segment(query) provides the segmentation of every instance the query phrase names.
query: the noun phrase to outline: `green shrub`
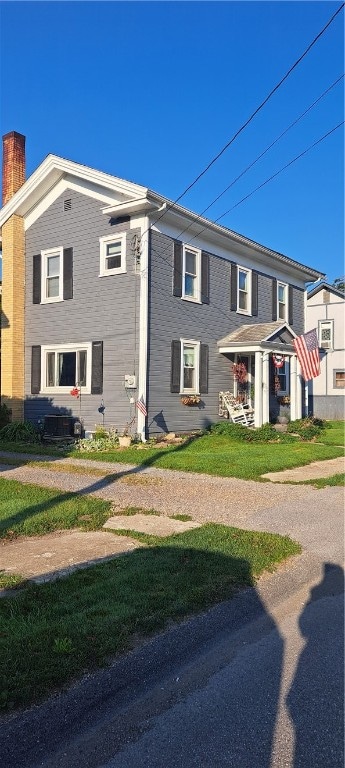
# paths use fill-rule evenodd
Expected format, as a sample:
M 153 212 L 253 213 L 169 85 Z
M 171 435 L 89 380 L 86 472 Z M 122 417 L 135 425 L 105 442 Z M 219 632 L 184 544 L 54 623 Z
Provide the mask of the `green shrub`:
M 6 405 L 7 404 L 4 404 L 0 405 L 0 429 L 6 425 L 10 422 L 10 411 Z
M 247 429 L 246 442 L 264 442 L 279 441 L 280 437 L 277 432 L 271 424 L 267 423 L 254 430 L 250 429 L 251 430 Z
M 35 443 L 40 441 L 40 435 L 37 429 L 31 422 L 27 421 L 22 422 L 18 421 L 14 421 L 3 426 L 0 430 L 0 440 L 12 442 L 20 442 Z
M 210 426 L 209 430 L 211 434 L 218 434 L 227 436 L 231 439 L 238 441 L 245 440 L 246 438 L 247 427 L 241 424 L 235 424 L 231 422 L 227 421 L 221 421 L 223 422 L 218 422 Z
M 325 427 L 326 426 L 324 421 L 320 419 L 312 417 L 305 417 L 305 418 L 296 420 L 289 423 L 287 428 L 287 432 L 292 433 L 298 434 L 303 440 L 309 440 L 313 438 L 318 436 Z

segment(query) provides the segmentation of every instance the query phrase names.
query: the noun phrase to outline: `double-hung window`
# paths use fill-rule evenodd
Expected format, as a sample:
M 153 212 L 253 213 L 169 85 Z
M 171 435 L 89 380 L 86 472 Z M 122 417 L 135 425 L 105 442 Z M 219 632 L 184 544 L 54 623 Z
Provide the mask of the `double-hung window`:
M 100 238 L 100 276 L 104 276 L 122 273 L 126 272 L 126 233 L 122 233 L 106 236 Z
M 63 300 L 63 248 L 56 248 L 42 251 L 42 303 L 58 302 Z
M 237 311 L 243 313 L 247 314 L 251 314 L 251 271 L 241 267 L 238 267 L 238 280 Z
M 181 378 L 180 389 L 181 393 L 199 393 L 199 370 L 200 348 L 200 342 L 181 340 Z
M 43 377 L 42 386 L 42 392 L 70 392 L 71 388 L 76 386 L 81 387 L 83 392 L 88 393 L 91 391 L 91 343 L 81 344 L 82 345 L 71 344 L 46 347 L 41 347 L 42 363 L 41 368 Z
M 200 302 L 200 284 L 201 262 L 201 250 L 184 245 L 183 248 L 183 270 L 182 293 L 182 298 Z
M 333 349 L 333 321 L 332 320 L 328 321 L 319 321 L 319 332 L 318 334 L 319 346 L 324 349 Z
M 278 320 L 282 320 L 287 321 L 287 295 L 288 287 L 285 283 L 277 282 L 277 308 Z

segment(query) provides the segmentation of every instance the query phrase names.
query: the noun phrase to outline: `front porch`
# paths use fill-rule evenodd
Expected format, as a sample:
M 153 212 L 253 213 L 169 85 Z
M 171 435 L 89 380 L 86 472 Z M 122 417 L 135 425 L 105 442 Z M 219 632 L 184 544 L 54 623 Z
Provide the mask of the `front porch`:
M 228 357 L 230 368 L 230 388 L 239 401 L 243 400 L 248 406 L 254 409 L 254 426 L 259 427 L 266 423 L 274 422 L 283 408 L 287 408 L 284 402 L 289 405 L 289 419 L 294 420 L 302 417 L 302 406 L 305 389 L 294 347 L 292 342 L 296 335 L 289 325 L 281 322 L 272 322 L 263 324 L 244 325 L 218 342 L 219 353 Z

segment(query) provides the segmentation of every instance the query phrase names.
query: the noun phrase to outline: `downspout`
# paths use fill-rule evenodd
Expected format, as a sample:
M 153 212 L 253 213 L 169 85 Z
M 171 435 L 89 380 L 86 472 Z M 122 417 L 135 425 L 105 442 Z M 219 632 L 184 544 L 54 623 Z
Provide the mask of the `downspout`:
M 141 255 L 140 256 L 140 299 L 139 322 L 139 361 L 138 384 L 138 399 L 143 398 L 147 408 L 147 372 L 148 350 L 148 298 L 149 276 L 149 217 L 145 216 L 142 223 Z M 145 426 L 146 418 L 142 412 L 138 409 L 138 432 L 143 443 L 146 443 L 146 435 Z

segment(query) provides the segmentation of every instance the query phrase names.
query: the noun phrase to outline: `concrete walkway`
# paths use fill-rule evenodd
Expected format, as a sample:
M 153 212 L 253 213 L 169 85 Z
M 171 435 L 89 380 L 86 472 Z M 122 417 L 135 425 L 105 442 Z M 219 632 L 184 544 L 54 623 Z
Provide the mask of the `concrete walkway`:
M 272 482 L 290 482 L 299 483 L 311 480 L 330 477 L 335 474 L 344 473 L 345 469 L 345 460 L 343 456 L 333 459 L 313 462 L 305 466 L 289 469 L 282 471 L 262 474 L 262 478 L 270 480 Z
M 304 485 L 283 485 L 284 480 L 297 483 L 310 477 L 328 476 L 343 471 L 343 459 L 320 462 L 293 470 L 267 475 L 276 485 L 265 483 L 161 469 L 86 460 L 63 459 L 19 454 L 6 454 L 7 458 L 50 463 L 51 468 L 37 466 L 0 464 L 1 477 L 56 489 L 58 501 L 60 491 L 91 495 L 111 501 L 116 515 L 105 524 L 105 528 L 112 529 L 94 532 L 71 531 L 57 532 L 40 537 L 21 538 L 14 541 L 3 541 L 0 550 L 0 570 L 10 573 L 19 573 L 28 578 L 40 581 L 64 575 L 74 569 L 117 556 L 140 546 L 136 540 L 114 534 L 112 530 L 138 530 L 156 535 L 169 535 L 206 522 L 215 522 L 246 528 L 252 528 L 290 533 L 295 510 L 304 510 L 307 502 L 313 512 L 322 508 L 324 492 Z M 142 515 L 119 517 L 120 512 L 128 507 L 156 511 L 158 515 Z M 187 513 L 193 522 L 172 521 L 170 516 Z M 308 514 L 300 517 L 302 529 L 299 541 L 303 540 L 303 524 L 308 525 Z M 342 494 L 342 488 L 326 489 L 327 501 L 331 493 Z M 279 508 L 282 512 L 281 522 L 276 513 Z

